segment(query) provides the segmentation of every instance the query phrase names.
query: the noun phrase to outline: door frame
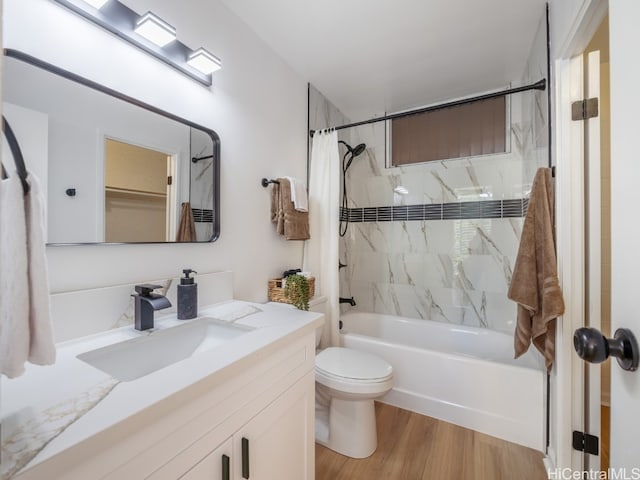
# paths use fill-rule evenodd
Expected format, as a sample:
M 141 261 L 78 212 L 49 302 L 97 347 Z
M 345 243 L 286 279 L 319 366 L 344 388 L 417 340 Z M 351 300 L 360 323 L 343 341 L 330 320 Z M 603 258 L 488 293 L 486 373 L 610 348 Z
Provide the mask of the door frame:
M 583 430 L 584 416 L 584 364 L 574 352 L 572 339 L 574 330 L 584 325 L 585 309 L 584 272 L 585 245 L 584 170 L 584 131 L 582 123 L 571 121 L 571 101 L 583 98 L 583 67 L 581 56 L 608 11 L 608 0 L 585 0 L 566 39 L 553 63 L 554 73 L 551 84 L 555 86 L 552 109 L 555 128 L 554 163 L 557 167 L 556 184 L 557 240 L 558 271 L 565 302 L 565 312 L 558 322 L 556 341 L 557 358 L 551 381 L 551 421 L 555 431 L 551 433 L 546 463 L 548 468 L 570 468 L 575 471 L 583 471 L 583 454 L 572 449 L 572 431 Z

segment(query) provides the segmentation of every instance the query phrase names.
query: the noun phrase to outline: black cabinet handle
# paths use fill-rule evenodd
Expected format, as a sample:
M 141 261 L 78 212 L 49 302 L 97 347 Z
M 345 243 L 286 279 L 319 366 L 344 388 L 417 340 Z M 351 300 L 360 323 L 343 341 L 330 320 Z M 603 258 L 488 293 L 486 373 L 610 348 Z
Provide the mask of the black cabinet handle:
M 250 475 L 249 470 L 249 440 L 243 436 L 242 441 L 242 478 L 249 479 Z
M 230 457 L 226 455 L 222 455 L 222 480 L 230 480 Z

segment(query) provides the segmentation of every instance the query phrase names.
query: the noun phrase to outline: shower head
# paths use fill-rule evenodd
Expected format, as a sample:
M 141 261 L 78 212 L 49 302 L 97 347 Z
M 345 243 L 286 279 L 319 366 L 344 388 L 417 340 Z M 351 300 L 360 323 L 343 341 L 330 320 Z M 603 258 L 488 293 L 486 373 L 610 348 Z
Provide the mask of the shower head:
M 345 142 L 341 140 L 337 143 L 341 143 L 347 148 L 347 152 L 343 159 L 343 163 L 346 159 L 347 155 L 351 155 L 349 159 L 344 167 L 344 172 L 348 169 L 352 162 L 354 158 L 360 155 L 364 152 L 366 148 L 366 144 L 362 143 L 353 148 Z
M 365 151 L 366 147 L 367 146 L 363 143 L 362 143 L 358 145 L 352 150 L 352 154 L 355 158 L 356 157 L 360 155 Z
M 354 157 L 358 156 L 363 153 L 366 148 L 366 144 L 362 143 L 353 148 L 348 144 L 345 142 L 339 139 L 338 143 L 340 143 L 344 145 L 347 149 L 347 153 L 349 153 Z

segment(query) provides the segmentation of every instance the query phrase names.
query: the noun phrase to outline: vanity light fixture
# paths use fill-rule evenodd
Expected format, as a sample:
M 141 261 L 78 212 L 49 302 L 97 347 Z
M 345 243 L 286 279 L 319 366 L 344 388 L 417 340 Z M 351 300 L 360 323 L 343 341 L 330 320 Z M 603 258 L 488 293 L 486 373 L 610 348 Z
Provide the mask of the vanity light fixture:
M 210 74 L 220 69 L 221 67 L 221 61 L 215 56 L 203 48 L 200 48 L 191 54 L 187 63 L 198 70 L 205 74 Z
M 96 9 L 98 9 L 98 10 L 102 8 L 108 0 L 84 0 L 84 1 L 92 6 Z
M 194 51 L 179 41 L 176 37 L 176 29 L 156 15 L 151 12 L 140 15 L 117 0 L 54 0 L 54 1 L 95 24 L 103 28 L 184 74 L 206 86 L 210 86 L 212 82 L 211 72 L 221 68 L 221 63 L 219 59 L 203 48 Z
M 156 45 L 160 47 L 163 47 L 172 41 L 176 39 L 176 29 L 156 15 L 149 11 L 140 17 L 140 18 L 136 23 L 135 32 L 142 36 Z

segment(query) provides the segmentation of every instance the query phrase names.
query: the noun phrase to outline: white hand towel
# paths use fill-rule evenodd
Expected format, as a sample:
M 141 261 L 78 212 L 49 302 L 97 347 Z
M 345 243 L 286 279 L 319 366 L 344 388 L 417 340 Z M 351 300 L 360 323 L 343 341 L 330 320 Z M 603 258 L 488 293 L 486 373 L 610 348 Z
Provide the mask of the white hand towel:
M 28 360 L 32 363 L 42 365 L 49 365 L 55 363 L 56 355 L 51 318 L 47 263 L 45 245 L 46 240 L 45 225 L 45 200 L 38 179 L 30 172 L 28 179 L 30 186 L 30 192 L 25 198 L 25 206 L 28 255 L 29 307 L 30 348 Z
M 24 364 L 28 357 L 30 340 L 28 315 L 29 309 L 29 294 L 26 240 L 26 231 L 23 188 L 17 174 L 13 173 L 8 179 L 0 181 L 0 373 L 12 379 L 24 373 Z
M 289 180 L 291 187 L 291 200 L 294 204 L 295 210 L 303 212 L 308 212 L 308 199 L 306 187 L 304 183 L 300 180 L 296 178 L 292 177 L 283 177 Z
M 48 279 L 45 252 L 44 213 L 44 201 L 37 179 L 30 174 L 28 178 L 31 188 L 29 194 L 25 196 L 18 175 L 14 173 L 11 177 L 0 182 L 0 276 L 0 373 L 12 379 L 24 373 L 24 364 L 27 360 L 33 363 L 44 365 L 55 363 L 55 349 L 50 315 Z

